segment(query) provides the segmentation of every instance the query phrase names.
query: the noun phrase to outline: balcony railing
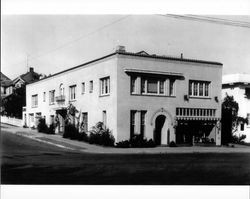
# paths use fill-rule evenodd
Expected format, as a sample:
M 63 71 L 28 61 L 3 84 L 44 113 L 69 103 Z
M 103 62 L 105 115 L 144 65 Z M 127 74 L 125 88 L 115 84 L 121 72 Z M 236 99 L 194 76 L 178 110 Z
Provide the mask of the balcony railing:
M 64 102 L 65 100 L 65 95 L 61 95 L 56 97 L 56 102 Z

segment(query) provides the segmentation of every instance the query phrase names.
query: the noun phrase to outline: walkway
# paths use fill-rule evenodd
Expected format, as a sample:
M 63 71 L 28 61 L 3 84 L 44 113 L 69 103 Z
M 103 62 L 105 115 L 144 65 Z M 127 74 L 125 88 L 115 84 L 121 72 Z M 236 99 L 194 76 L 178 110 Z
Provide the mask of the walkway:
M 223 147 L 225 146 L 217 147 L 201 147 L 197 146 L 187 147 L 166 147 L 144 148 L 121 148 L 105 147 L 94 145 L 89 144 L 85 142 L 81 141 L 72 140 L 63 138 L 61 135 L 50 135 L 42 133 L 37 132 L 37 130 L 32 130 L 28 128 L 16 127 L 1 123 L 1 130 L 21 136 L 29 138 L 36 141 L 41 142 L 52 145 L 70 150 L 83 152 L 90 153 L 107 153 L 130 154 L 136 154 L 141 153 L 150 154 L 173 153 L 250 153 L 250 147 L 241 145 L 235 145 L 235 147 Z

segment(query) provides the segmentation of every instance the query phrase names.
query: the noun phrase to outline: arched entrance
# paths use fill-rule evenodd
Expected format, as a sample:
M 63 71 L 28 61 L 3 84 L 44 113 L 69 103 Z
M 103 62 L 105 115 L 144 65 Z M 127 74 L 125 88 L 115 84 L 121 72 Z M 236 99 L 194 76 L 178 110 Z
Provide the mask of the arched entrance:
M 154 140 L 156 144 L 157 145 L 161 145 L 162 141 L 162 133 L 163 127 L 165 123 L 166 119 L 166 116 L 162 115 L 159 115 L 155 120 L 155 125 L 154 136 Z

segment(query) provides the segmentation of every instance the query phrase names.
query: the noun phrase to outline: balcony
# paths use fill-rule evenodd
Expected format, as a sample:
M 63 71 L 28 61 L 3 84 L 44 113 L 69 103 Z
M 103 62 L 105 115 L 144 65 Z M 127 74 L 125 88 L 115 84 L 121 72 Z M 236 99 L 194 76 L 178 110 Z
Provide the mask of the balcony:
M 56 102 L 64 102 L 65 100 L 65 95 L 61 95 L 56 97 Z

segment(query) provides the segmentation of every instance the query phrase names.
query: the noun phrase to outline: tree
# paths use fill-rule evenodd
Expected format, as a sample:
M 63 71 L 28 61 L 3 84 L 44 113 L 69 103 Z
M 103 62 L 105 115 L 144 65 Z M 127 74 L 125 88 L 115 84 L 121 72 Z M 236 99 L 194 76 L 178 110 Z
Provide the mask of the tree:
M 235 101 L 233 96 L 229 96 L 227 93 L 226 96 L 223 101 L 222 106 L 222 122 L 221 120 L 222 126 L 222 144 L 227 144 L 230 142 L 232 142 L 233 134 L 233 133 L 237 131 L 238 123 L 238 114 L 239 106 L 237 102 Z
M 26 95 L 25 86 L 22 86 L 22 87 L 14 89 L 12 94 L 6 97 L 2 100 L 3 108 L 4 106 L 4 111 L 7 116 L 13 116 L 18 118 L 22 118 L 22 109 L 24 105 L 25 107 L 26 101 Z

